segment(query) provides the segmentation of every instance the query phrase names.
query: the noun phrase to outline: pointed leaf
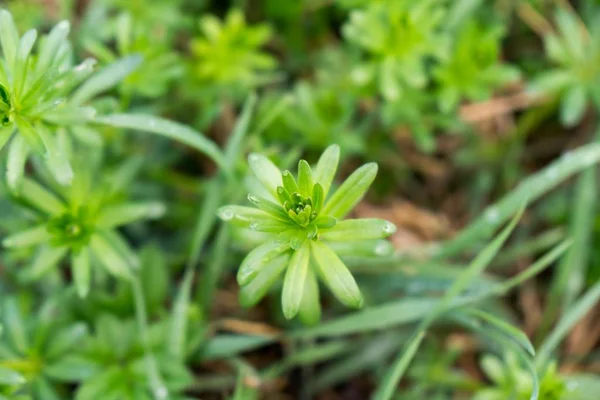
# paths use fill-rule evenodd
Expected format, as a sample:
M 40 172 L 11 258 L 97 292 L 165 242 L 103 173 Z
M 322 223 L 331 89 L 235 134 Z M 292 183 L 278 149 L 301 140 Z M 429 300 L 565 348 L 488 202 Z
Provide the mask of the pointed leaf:
M 320 236 L 321 240 L 332 241 L 359 241 L 366 240 L 381 239 L 389 236 L 396 231 L 395 225 L 385 220 L 381 219 L 370 218 L 368 219 L 351 219 L 338 222 L 334 227 L 328 230 L 323 230 Z
M 117 250 L 100 234 L 94 234 L 91 239 L 90 244 L 92 250 L 97 259 L 98 259 L 107 271 L 115 277 L 127 280 L 132 280 L 133 276 L 131 270 L 131 266 L 126 257 Z
M 159 218 L 164 215 L 166 209 L 163 203 L 157 202 L 149 202 L 145 203 L 126 203 L 107 207 L 101 210 L 98 216 L 96 223 L 98 227 L 107 228 L 111 228 L 129 224 L 136 221 L 146 219 L 154 219 Z
M 349 307 L 356 308 L 361 308 L 364 302 L 363 298 L 353 276 L 348 269 L 336 254 L 326 245 L 318 241 L 315 241 L 311 243 L 311 253 L 315 261 L 315 266 L 323 282 L 327 285 L 338 300 Z
M 30 149 L 25 140 L 20 135 L 16 135 L 9 146 L 6 171 L 7 184 L 11 191 L 15 193 L 19 193 L 19 186 L 21 185 L 23 178 L 25 165 Z
M 239 294 L 239 298 L 240 304 L 244 307 L 251 307 L 257 304 L 267 293 L 267 292 L 278 279 L 287 266 L 291 256 L 285 252 L 284 254 L 274 259 L 258 273 L 258 275 L 249 283 L 241 288 Z
M 309 266 L 301 302 L 298 314 L 300 320 L 306 325 L 312 326 L 318 324 L 321 318 L 321 311 L 319 287 L 316 274 L 313 267 Z
M 105 67 L 91 77 L 72 95 L 70 103 L 74 105 L 80 105 L 90 100 L 95 96 L 110 89 L 126 78 L 132 72 L 142 63 L 143 59 L 142 55 L 130 55 L 115 62 Z
M 276 242 L 275 240 L 262 245 L 254 249 L 246 256 L 242 262 L 237 275 L 238 285 L 243 286 L 252 281 L 262 269 L 274 259 L 289 249 L 289 245 Z
M 48 246 L 44 246 L 36 256 L 33 263 L 30 268 L 27 269 L 23 272 L 22 277 L 25 281 L 34 281 L 40 279 L 43 275 L 47 273 L 52 269 L 56 267 L 69 250 L 67 246 L 56 247 Z
M 49 241 L 51 236 L 48 231 L 46 225 L 40 225 L 40 226 L 16 233 L 4 238 L 3 245 L 10 248 L 28 247 L 44 242 Z
M 59 52 L 60 47 L 64 44 L 66 38 L 70 30 L 70 25 L 69 21 L 64 20 L 56 24 L 53 28 L 42 43 L 43 43 L 40 49 L 39 54 L 35 68 L 36 73 L 36 77 L 42 74 L 51 66 L 52 66 Z
M 340 149 L 338 145 L 330 145 L 321 156 L 318 162 L 313 175 L 315 182 L 320 183 L 323 189 L 325 199 L 326 199 L 335 175 L 338 166 L 340 155 Z
M 67 211 L 65 204 L 58 197 L 36 182 L 29 179 L 24 179 L 21 188 L 21 197 L 34 207 L 50 215 L 58 215 Z
M 0 10 L 0 43 L 2 46 L 2 51 L 8 68 L 12 69 L 14 65 L 16 55 L 19 42 L 19 34 L 14 22 L 11 13 L 5 10 Z
M 57 132 L 51 133 L 43 124 L 39 124 L 37 131 L 43 143 L 46 150 L 46 162 L 52 174 L 59 183 L 63 185 L 69 185 L 73 177 L 73 171 L 70 164 L 68 155 L 66 151 L 66 145 L 63 141 L 59 141 Z
M 304 287 L 309 266 L 309 257 L 310 253 L 309 246 L 306 242 L 300 249 L 294 251 L 289 263 L 284 279 L 282 297 L 282 310 L 286 319 L 291 319 L 298 313 L 304 292 Z
M 310 167 L 308 163 L 304 160 L 300 160 L 298 166 L 298 184 L 301 194 L 306 197 L 311 197 L 313 190 L 313 181 L 312 172 Z
M 375 178 L 378 168 L 376 163 L 370 163 L 364 165 L 351 174 L 338 189 L 326 203 L 322 213 L 340 219 L 349 213 L 352 209 L 362 198 Z
M 277 192 L 277 187 L 282 185 L 282 175 L 278 167 L 266 157 L 257 153 L 253 153 L 248 156 L 248 162 L 252 172 L 274 199 L 278 199 Z
M 91 270 L 89 250 L 86 246 L 77 252 L 72 254 L 71 262 L 73 278 L 77 293 L 82 298 L 86 297 L 89 292 L 91 279 Z

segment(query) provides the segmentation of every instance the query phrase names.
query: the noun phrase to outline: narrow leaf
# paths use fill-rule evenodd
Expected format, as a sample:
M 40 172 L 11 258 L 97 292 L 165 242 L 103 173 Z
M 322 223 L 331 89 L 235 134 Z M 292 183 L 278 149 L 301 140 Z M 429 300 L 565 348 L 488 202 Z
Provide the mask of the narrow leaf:
M 340 149 L 338 145 L 331 145 L 322 154 L 318 162 L 313 175 L 315 182 L 320 183 L 323 188 L 325 200 L 328 194 L 336 172 L 340 156 Z
M 228 171 L 227 164 L 221 151 L 215 143 L 205 137 L 199 132 L 185 125 L 172 121 L 151 115 L 137 114 L 114 114 L 96 118 L 96 122 L 116 127 L 149 132 L 175 140 L 190 146 L 211 158 L 215 163 L 226 171 Z
M 369 163 L 361 167 L 351 174 L 338 189 L 326 203 L 324 208 L 323 213 L 340 219 L 347 215 L 352 209 L 363 197 L 371 184 L 374 180 L 378 169 L 377 164 L 373 163 Z
M 142 55 L 131 55 L 117 61 L 105 67 L 91 77 L 72 95 L 70 103 L 74 105 L 80 105 L 88 101 L 97 95 L 108 90 L 115 86 L 124 79 L 142 63 L 143 59 Z
M 396 231 L 395 225 L 382 219 L 376 219 L 351 219 L 338 222 L 333 228 L 323 231 L 320 236 L 322 240 L 329 241 L 355 241 L 381 239 L 391 235 Z
M 335 253 L 326 245 L 318 241 L 313 241 L 311 244 L 311 253 L 314 258 L 316 268 L 322 280 L 330 289 L 335 296 L 344 304 L 349 307 L 356 308 L 362 307 L 364 301 L 359 289 L 352 275 L 348 269 Z
M 309 256 L 310 254 L 309 245 L 305 243 L 300 249 L 294 251 L 287 268 L 283 284 L 282 303 L 282 307 L 283 313 L 286 319 L 292 319 L 298 313 L 304 292 L 304 287 L 309 266 Z

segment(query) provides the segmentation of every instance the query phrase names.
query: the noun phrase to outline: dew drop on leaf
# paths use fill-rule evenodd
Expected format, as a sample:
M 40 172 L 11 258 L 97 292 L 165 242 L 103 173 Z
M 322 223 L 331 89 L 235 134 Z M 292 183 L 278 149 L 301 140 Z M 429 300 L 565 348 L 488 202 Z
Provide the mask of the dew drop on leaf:
M 228 207 L 224 207 L 219 210 L 218 214 L 221 219 L 225 221 L 229 221 L 233 219 L 234 215 L 234 213 L 232 209 Z

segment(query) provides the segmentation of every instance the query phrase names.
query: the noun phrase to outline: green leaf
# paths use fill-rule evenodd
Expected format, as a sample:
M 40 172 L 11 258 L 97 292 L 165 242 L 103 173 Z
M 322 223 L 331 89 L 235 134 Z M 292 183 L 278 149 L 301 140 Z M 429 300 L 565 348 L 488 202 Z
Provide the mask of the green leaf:
M 46 70 L 52 66 L 58 54 L 60 48 L 64 43 L 67 36 L 70 30 L 70 25 L 69 21 L 64 20 L 55 25 L 42 43 L 39 53 L 35 68 L 35 75 L 38 77 L 45 73 Z
M 8 297 L 4 299 L 2 306 L 2 311 L 1 315 L 6 335 L 19 353 L 25 354 L 29 348 L 29 339 L 23 317 L 17 301 L 14 297 Z
M 16 135 L 9 146 L 6 171 L 7 184 L 11 191 L 18 193 L 23 179 L 25 164 L 30 151 L 29 147 L 25 140 L 20 135 Z
M 572 127 L 580 122 L 586 110 L 587 105 L 587 101 L 585 87 L 581 85 L 578 85 L 568 90 L 562 99 L 560 110 L 560 117 L 562 124 L 568 127 Z
M 95 109 L 91 107 L 82 107 L 64 106 L 49 111 L 45 111 L 41 116 L 41 119 L 52 124 L 61 126 L 82 125 L 89 123 L 93 121 L 97 113 Z
M 78 295 L 82 298 L 85 298 L 89 292 L 91 279 L 91 270 L 89 250 L 86 246 L 77 252 L 72 254 L 71 262 L 72 268 L 73 278 Z
M 286 319 L 292 319 L 298 313 L 304 292 L 304 287 L 309 267 L 309 261 L 310 253 L 309 246 L 306 242 L 301 248 L 293 252 L 288 266 L 286 272 L 283 285 L 282 300 L 282 310 Z
M 501 248 L 518 222 L 524 210 L 522 207 L 520 212 L 516 215 L 508 226 L 487 246 L 476 257 L 450 287 L 436 306 L 421 322 L 415 331 L 409 342 L 405 344 L 399 358 L 393 363 L 375 392 L 374 399 L 379 400 L 387 400 L 392 397 L 395 389 L 405 373 L 417 350 L 425 336 L 427 330 L 435 321 L 438 317 L 449 309 L 452 303 L 458 295 L 466 289 L 479 274 L 481 274 L 486 267 Z
M 326 245 L 318 241 L 311 241 L 311 252 L 315 261 L 315 266 L 321 279 L 330 289 L 335 296 L 339 300 L 346 306 L 354 308 L 362 308 L 364 301 L 359 289 L 352 275 L 348 269 L 336 254 Z
M 99 123 L 121 128 L 130 129 L 154 133 L 183 143 L 205 154 L 209 157 L 220 167 L 228 172 L 228 166 L 222 152 L 215 143 L 205 137 L 199 132 L 185 125 L 172 121 L 151 115 L 137 114 L 113 114 L 106 116 L 98 117 L 94 120 Z
M 2 51 L 8 68 L 12 70 L 15 60 L 19 43 L 19 34 L 14 22 L 11 13 L 5 10 L 0 10 L 0 43 L 2 46 Z
M 248 228 L 252 222 L 258 222 L 256 223 L 264 222 L 281 222 L 282 220 L 274 217 L 270 214 L 256 208 L 233 205 L 228 205 L 218 209 L 217 214 L 224 221 L 229 222 L 235 225 Z
M 305 197 L 311 197 L 313 190 L 313 181 L 312 172 L 310 167 L 308 163 L 304 160 L 300 160 L 298 164 L 298 186 L 301 194 Z
M 53 332 L 52 338 L 49 342 L 45 350 L 45 356 L 49 359 L 54 359 L 65 355 L 74 350 L 76 346 L 79 346 L 88 334 L 87 324 L 80 322 L 61 329 L 56 332 Z
M 248 156 L 248 163 L 253 173 L 263 186 L 274 199 L 278 199 L 277 192 L 277 187 L 282 185 L 282 175 L 278 167 L 266 157 L 260 154 L 253 153 Z
M 244 259 L 242 262 L 237 275 L 238 285 L 243 286 L 247 284 L 268 264 L 275 258 L 279 256 L 285 251 L 289 250 L 289 245 L 279 243 L 276 241 L 271 241 L 260 246 L 251 251 Z
M 600 281 L 593 286 L 570 307 L 564 312 L 563 316 L 549 336 L 545 340 L 540 347 L 536 359 L 536 366 L 541 367 L 549 360 L 553 352 L 562 340 L 575 325 L 579 321 L 597 304 L 600 299 Z
M 100 234 L 94 234 L 91 239 L 90 244 L 92 250 L 94 254 L 108 272 L 115 277 L 127 280 L 132 280 L 133 276 L 131 270 L 131 265 L 127 258 L 123 255 L 109 243 L 107 239 Z
M 23 231 L 13 234 L 3 239 L 3 245 L 9 248 L 30 247 L 50 240 L 51 235 L 47 231 L 46 225 L 41 225 L 36 227 Z
M 5 386 L 15 386 L 25 384 L 26 380 L 21 374 L 17 372 L 0 365 L 0 385 Z
M 166 210 L 164 204 L 159 202 L 149 202 L 145 203 L 126 203 L 107 207 L 102 209 L 98 215 L 96 223 L 97 226 L 103 228 L 112 228 L 128 224 L 143 219 L 154 219 L 162 217 Z
M 250 94 L 245 103 L 241 114 L 236 123 L 234 130 L 229 138 L 226 146 L 225 155 L 229 168 L 233 170 L 241 152 L 242 147 L 242 143 L 247 134 L 252 115 L 254 110 L 257 98 L 256 94 Z
M 535 350 L 529 339 L 525 333 L 519 329 L 489 313 L 476 309 L 469 309 L 467 313 L 481 319 L 489 324 L 494 328 L 523 347 L 531 356 L 535 356 Z
M 57 265 L 65 256 L 69 249 L 65 246 L 58 247 L 44 246 L 37 254 L 31 266 L 23 272 L 22 277 L 25 281 L 35 281 L 41 278 L 45 274 L 57 266 Z
M 309 266 L 304 287 L 304 292 L 302 296 L 302 300 L 298 312 L 299 319 L 306 325 L 317 325 L 321 318 L 321 311 L 319 287 L 316 274 L 312 266 Z
M 132 72 L 142 63 L 143 59 L 142 55 L 130 55 L 119 60 L 105 67 L 86 81 L 71 97 L 70 104 L 75 105 L 80 105 L 90 100 L 95 96 L 110 89 L 126 78 Z
M 51 378 L 63 382 L 79 383 L 87 380 L 97 373 L 100 368 L 96 363 L 80 355 L 75 354 L 71 354 L 45 366 L 44 373 Z
M 32 206 L 50 215 L 58 215 L 67 211 L 65 204 L 56 196 L 45 188 L 34 181 L 29 179 L 24 179 L 22 183 L 21 192 L 21 197 L 25 200 Z
M 35 29 L 31 29 L 24 34 L 21 38 L 17 52 L 17 57 L 15 65 L 15 69 L 13 72 L 13 86 L 16 98 L 21 98 L 27 76 L 29 69 L 28 63 L 30 54 L 37 37 L 37 32 Z
M 285 211 L 281 205 L 259 197 L 252 195 L 248 195 L 247 197 L 250 202 L 258 208 L 263 211 L 267 213 L 277 220 L 285 221 L 289 220 L 288 214 Z
M 351 219 L 338 222 L 334 227 L 328 230 L 324 230 L 320 235 L 320 239 L 327 241 L 359 241 L 366 240 L 381 239 L 391 235 L 396 231 L 395 225 L 382 219 L 370 218 L 372 219 Z
M 315 182 L 318 182 L 323 187 L 324 197 L 326 199 L 333 181 L 339 163 L 340 155 L 340 147 L 337 145 L 330 145 L 323 153 L 319 159 L 313 175 Z
M 12 123 L 8 125 L 3 127 L 0 127 L 0 151 L 2 150 L 6 143 L 10 140 L 13 135 L 15 131 L 15 127 Z
M 39 124 L 37 130 L 46 150 L 46 162 L 52 174 L 61 185 L 69 185 L 73 178 L 73 171 L 70 164 L 66 148 L 66 140 L 64 137 L 64 132 L 61 136 L 58 132 L 51 133 L 43 124 Z
M 323 214 L 332 216 L 340 219 L 347 215 L 363 197 L 371 184 L 374 180 L 378 169 L 377 164 L 373 163 L 369 163 L 362 166 L 350 175 L 326 203 L 323 210 Z
M 290 259 L 290 254 L 284 253 L 284 254 L 274 259 L 266 266 L 259 273 L 251 282 L 241 288 L 239 294 L 239 298 L 240 304 L 244 307 L 251 307 L 257 304 L 266 294 L 269 289 L 278 279 L 287 266 Z

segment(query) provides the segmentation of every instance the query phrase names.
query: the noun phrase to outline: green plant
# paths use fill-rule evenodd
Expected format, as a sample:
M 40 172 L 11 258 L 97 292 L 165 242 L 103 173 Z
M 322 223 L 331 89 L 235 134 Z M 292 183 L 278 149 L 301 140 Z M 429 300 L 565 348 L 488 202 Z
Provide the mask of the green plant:
M 55 192 L 28 178 L 23 179 L 20 198 L 33 213 L 35 226 L 4 238 L 3 245 L 9 248 L 25 248 L 35 246 L 39 249 L 28 269 L 22 272 L 22 277 L 28 281 L 34 281 L 40 279 L 54 268 L 60 265 L 65 257 L 69 257 L 71 270 L 75 286 L 80 296 L 85 297 L 90 290 L 92 275 L 92 265 L 97 263 L 113 276 L 130 281 L 133 277 L 133 270 L 139 267 L 139 260 L 117 228 L 137 220 L 162 216 L 165 210 L 161 203 L 153 202 L 130 202 L 122 198 L 122 191 L 132 178 L 131 163 L 126 163 L 113 173 L 99 176 L 100 172 L 89 159 L 84 162 L 80 159 L 78 173 L 70 187 L 64 188 L 50 180 L 49 185 L 59 192 Z
M 385 100 L 392 101 L 399 99 L 403 94 L 405 87 L 422 88 L 427 84 L 429 77 L 426 71 L 426 64 L 429 60 L 447 57 L 449 38 L 442 28 L 447 9 L 435 0 L 428 0 L 417 2 L 402 0 L 370 3 L 366 8 L 352 11 L 348 22 L 343 27 L 344 37 L 351 43 L 356 45 L 365 52 L 366 60 L 355 68 L 351 73 L 355 82 L 360 85 L 371 85 L 377 88 Z
M 520 74 L 516 68 L 499 63 L 500 40 L 505 34 L 501 25 L 492 25 L 469 21 L 460 28 L 448 57 L 435 66 L 432 72 L 436 82 L 439 87 L 438 103 L 441 110 L 446 113 L 454 110 L 463 98 L 472 101 L 481 101 L 491 97 L 493 91 L 518 78 Z
M 65 387 L 57 387 L 56 383 L 76 382 L 87 374 L 86 366 L 78 362 L 78 349 L 87 335 L 87 327 L 83 323 L 66 320 L 63 315 L 57 317 L 62 303 L 55 300 L 49 300 L 42 307 L 38 313 L 32 313 L 31 304 L 27 307 L 20 299 L 13 297 L 7 297 L 2 300 L 1 318 L 6 330 L 4 334 L 0 339 L 0 366 L 4 369 L 9 368 L 23 376 L 24 382 L 13 375 L 9 375 L 11 381 L 22 386 L 17 389 L 14 399 L 27 398 L 22 396 L 28 395 L 34 398 L 41 398 L 50 400 L 63 398 Z M 17 394 L 23 394 L 20 398 Z
M 567 126 L 573 126 L 580 122 L 591 102 L 596 108 L 600 109 L 600 48 L 600 23 L 592 23 L 588 30 L 576 14 L 564 9 L 559 9 L 555 16 L 557 31 L 548 32 L 543 37 L 547 58 L 557 66 L 536 76 L 531 85 L 533 91 L 546 94 L 558 95 L 560 99 L 560 118 L 562 123 Z M 594 20 L 598 21 L 598 17 Z
M 222 219 L 258 232 L 269 233 L 266 243 L 253 250 L 242 262 L 237 277 L 241 286 L 240 301 L 247 306 L 255 304 L 263 297 L 281 273 L 285 271 L 282 296 L 282 307 L 285 318 L 291 319 L 298 314 L 305 323 L 314 324 L 320 319 L 320 303 L 317 276 L 325 283 L 336 297 L 347 307 L 361 308 L 364 301 L 355 280 L 343 262 L 329 246 L 331 242 L 354 242 L 381 239 L 394 233 L 396 229 L 392 223 L 379 219 L 343 219 L 362 198 L 375 178 L 378 166 L 374 163 L 366 164 L 358 169 L 335 191 L 328 197 L 339 160 L 339 147 L 334 145 L 326 149 L 313 172 L 307 161 L 301 160 L 298 165 L 297 181 L 289 170 L 282 172 L 269 160 L 260 154 L 250 154 L 248 161 L 251 169 L 264 188 L 260 195 L 249 194 L 248 199 L 255 208 L 240 206 L 225 206 L 218 211 Z
M 94 60 L 88 59 L 76 66 L 71 65 L 71 47 L 66 38 L 71 25 L 66 21 L 59 23 L 37 47 L 37 54 L 31 54 L 38 34 L 35 30 L 29 30 L 20 38 L 10 13 L 0 9 L 0 41 L 3 53 L 0 75 L 0 149 L 12 138 L 9 148 L 7 160 L 7 178 L 10 188 L 16 191 L 21 181 L 25 164 L 29 154 L 33 153 L 43 157 L 55 178 L 62 184 L 69 184 L 74 176 L 68 156 L 69 140 L 68 131 L 77 130 L 83 135 L 80 130 L 93 120 L 96 112 L 93 108 L 81 105 L 102 90 L 106 89 L 108 85 L 99 86 L 98 82 L 84 83 L 93 71 Z M 129 64 L 122 65 L 121 74 L 125 75 L 137 65 L 137 61 L 130 60 Z
M 110 47 L 98 40 L 89 39 L 83 44 L 103 65 L 110 65 L 120 58 L 140 54 L 143 58 L 141 65 L 121 82 L 118 87 L 125 99 L 130 99 L 134 96 L 156 98 L 165 95 L 172 83 L 183 75 L 184 67 L 181 59 L 177 53 L 170 51 L 168 39 L 165 32 L 156 32 L 151 26 L 140 24 L 137 16 L 127 13 L 122 13 L 114 18 L 114 22 L 109 25 L 114 26 L 114 32 L 110 32 L 107 42 L 111 39 L 116 39 L 116 52 L 112 51 Z
M 182 392 L 191 382 L 190 374 L 179 360 L 169 357 L 164 346 L 166 331 L 165 326 L 156 325 L 148 327 L 149 349 L 156 357 L 156 362 L 165 384 L 153 393 L 148 389 L 153 386 L 149 379 L 157 379 L 147 374 L 146 366 L 148 362 L 145 344 L 134 321 L 128 320 L 120 320 L 110 315 L 100 315 L 95 322 L 95 334 L 87 339 L 83 344 L 81 351 L 81 364 L 89 366 L 86 382 L 78 388 L 74 398 L 78 400 L 92 400 L 100 398 L 115 400 L 132 400 L 171 399 L 182 400 L 186 398 Z
M 271 28 L 265 24 L 254 26 L 247 25 L 243 13 L 237 9 L 232 9 L 223 21 L 212 15 L 202 17 L 199 25 L 203 36 L 191 41 L 191 51 L 194 57 L 193 71 L 195 75 L 202 83 L 215 90 L 224 91 L 231 96 L 238 97 L 246 94 L 252 89 L 269 80 L 273 71 L 278 66 L 275 58 L 260 49 L 271 39 L 272 32 Z

